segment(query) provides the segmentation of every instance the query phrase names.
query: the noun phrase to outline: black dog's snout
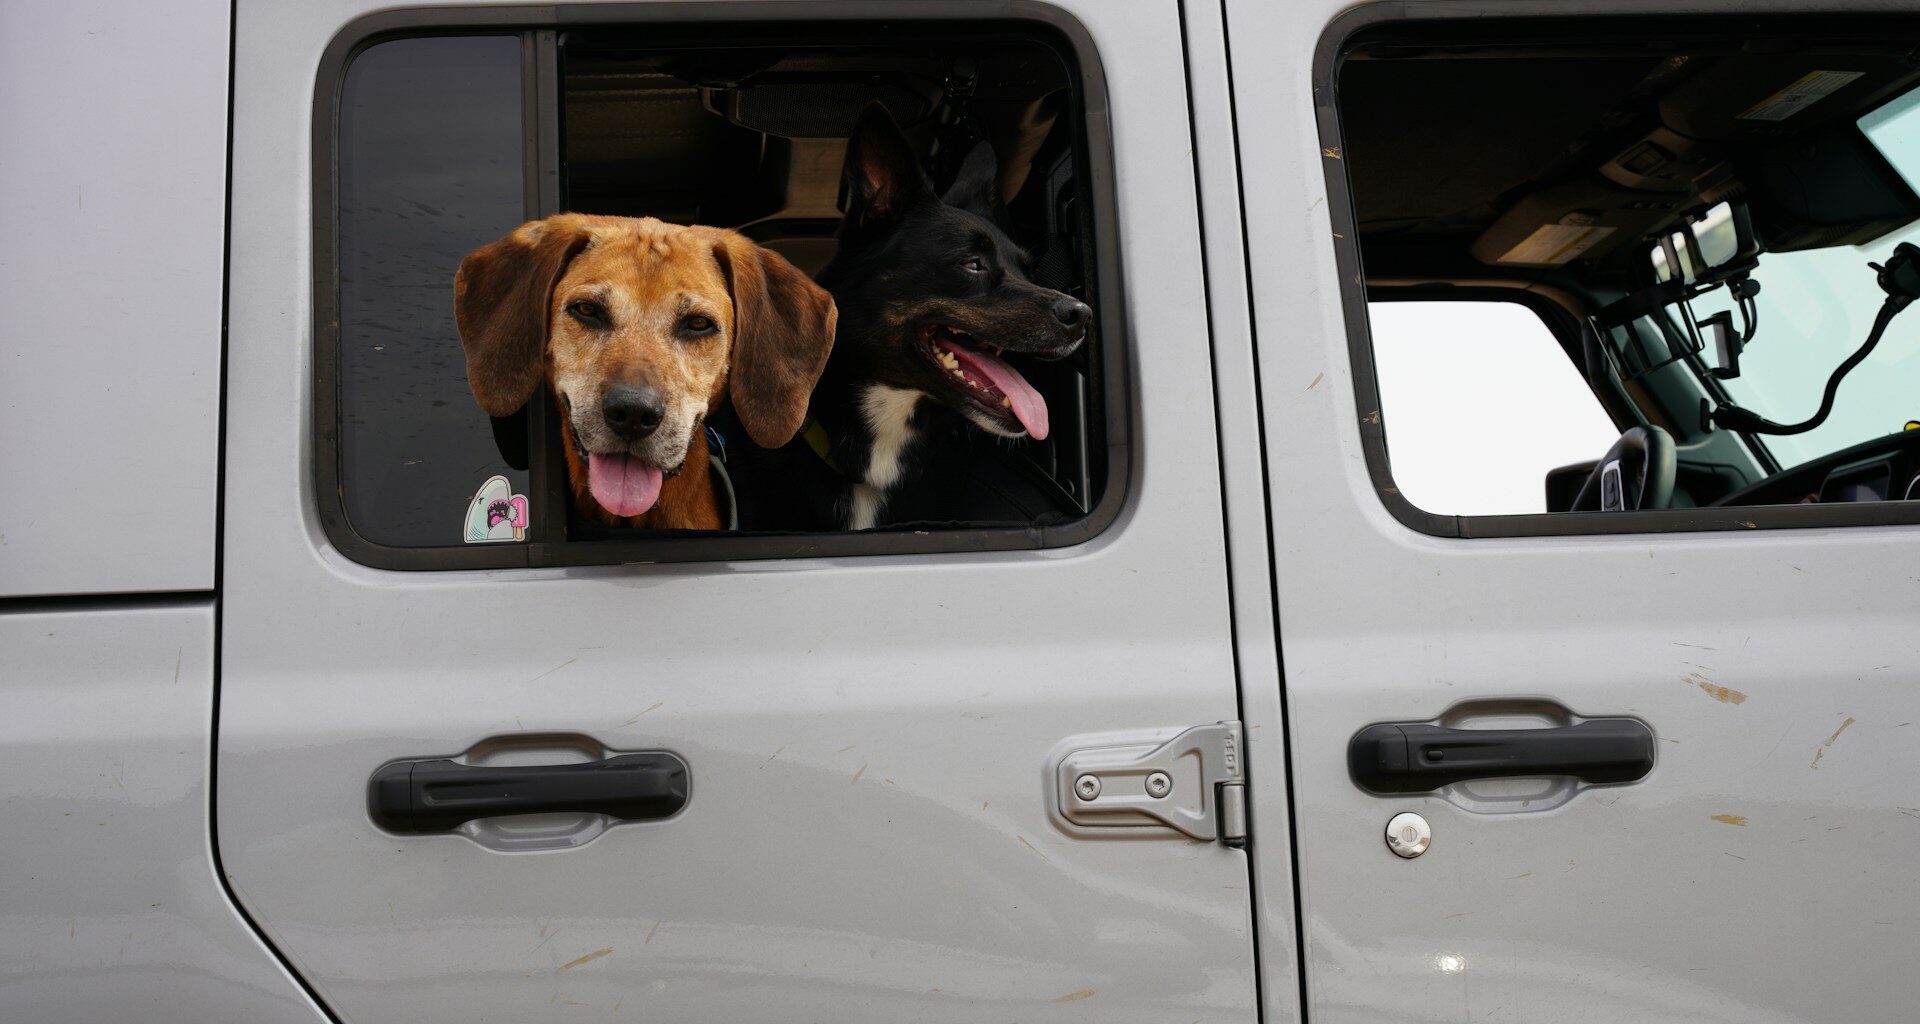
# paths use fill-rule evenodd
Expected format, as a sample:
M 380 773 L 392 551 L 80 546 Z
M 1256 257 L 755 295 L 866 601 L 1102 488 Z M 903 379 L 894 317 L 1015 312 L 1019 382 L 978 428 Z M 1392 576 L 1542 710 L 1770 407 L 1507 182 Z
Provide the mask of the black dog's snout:
M 1051 306 L 1052 314 L 1071 337 L 1078 338 L 1083 336 L 1092 317 L 1092 311 L 1086 304 L 1070 297 L 1063 296 Z
M 608 389 L 601 403 L 602 415 L 609 429 L 625 441 L 635 441 L 650 435 L 658 428 L 665 415 L 665 403 L 660 394 L 651 387 L 635 387 L 622 385 Z

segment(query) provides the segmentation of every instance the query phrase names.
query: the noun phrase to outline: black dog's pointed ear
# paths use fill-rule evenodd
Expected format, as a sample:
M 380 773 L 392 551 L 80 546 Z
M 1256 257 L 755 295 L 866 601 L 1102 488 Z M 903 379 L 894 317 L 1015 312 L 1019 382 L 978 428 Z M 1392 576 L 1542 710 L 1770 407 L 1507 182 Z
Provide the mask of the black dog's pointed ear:
M 1005 209 L 1000 193 L 998 161 L 991 144 L 983 140 L 975 145 L 964 158 L 952 183 L 942 197 L 942 202 L 992 218 Z
M 848 209 L 842 232 L 847 237 L 855 237 L 891 226 L 907 211 L 934 198 L 932 188 L 904 136 L 883 104 L 872 102 L 864 110 L 848 143 L 842 177 L 848 193 Z

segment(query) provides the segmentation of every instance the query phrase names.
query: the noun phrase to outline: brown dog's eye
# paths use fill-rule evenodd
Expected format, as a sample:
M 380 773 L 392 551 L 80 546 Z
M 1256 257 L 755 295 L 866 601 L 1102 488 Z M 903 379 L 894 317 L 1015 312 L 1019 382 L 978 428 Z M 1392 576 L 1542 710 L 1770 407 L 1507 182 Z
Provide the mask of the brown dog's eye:
M 579 322 L 590 326 L 603 327 L 609 324 L 605 308 L 598 303 L 586 300 L 580 300 L 568 304 L 565 308 L 566 312 Z
M 962 268 L 970 273 L 978 274 L 987 272 L 987 266 L 985 261 L 978 257 L 974 257 L 967 260 L 962 264 Z
M 711 317 L 696 314 L 684 318 L 681 323 L 682 332 L 692 335 L 703 335 L 713 333 L 717 328 L 717 324 Z

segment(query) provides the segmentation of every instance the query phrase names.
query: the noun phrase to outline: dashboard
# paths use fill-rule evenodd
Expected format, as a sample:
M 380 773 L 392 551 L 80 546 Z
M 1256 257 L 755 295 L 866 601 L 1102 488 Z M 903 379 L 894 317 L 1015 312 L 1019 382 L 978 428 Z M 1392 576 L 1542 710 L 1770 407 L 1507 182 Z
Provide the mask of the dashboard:
M 1902 432 L 1876 438 L 1757 481 L 1712 503 L 1716 506 L 1730 506 L 1920 500 L 1920 428 L 1912 426 Z

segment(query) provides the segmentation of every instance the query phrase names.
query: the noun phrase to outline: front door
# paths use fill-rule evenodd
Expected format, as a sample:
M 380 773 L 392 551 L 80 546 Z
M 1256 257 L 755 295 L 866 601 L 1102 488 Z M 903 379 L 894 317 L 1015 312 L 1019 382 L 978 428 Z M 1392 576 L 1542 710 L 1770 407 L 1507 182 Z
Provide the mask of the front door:
M 1913 76 L 1862 38 L 1841 46 L 1754 44 L 1745 52 L 1813 55 L 1796 61 L 1859 55 L 1859 67 L 1779 74 L 1726 56 L 1755 31 L 1778 41 L 1782 26 L 1732 23 L 1701 35 L 1696 47 L 1648 43 L 1669 29 L 1536 20 L 1527 39 L 1489 14 L 1550 14 L 1548 5 L 1473 6 L 1466 22 L 1416 26 L 1447 37 L 1438 49 L 1379 34 L 1403 21 L 1448 17 L 1454 4 L 1385 5 L 1335 21 L 1335 4 L 1310 10 L 1251 3 L 1232 6 L 1239 109 L 1266 112 L 1257 133 L 1241 120 L 1247 167 L 1263 184 L 1245 190 L 1272 464 L 1272 505 L 1298 854 L 1307 1017 L 1319 1024 L 1367 1021 L 1854 1021 L 1910 1020 L 1920 986 L 1910 850 L 1920 837 L 1920 800 L 1910 770 L 1920 727 L 1920 647 L 1911 610 L 1920 591 L 1920 526 L 1839 524 L 1913 518 L 1894 502 L 1849 510 L 1824 490 L 1823 505 L 1712 506 L 1710 475 L 1681 473 L 1700 508 L 1595 514 L 1623 518 L 1564 526 L 1541 509 L 1543 469 L 1603 455 L 1580 447 L 1526 467 L 1519 498 L 1536 515 L 1480 516 L 1435 496 L 1475 474 L 1519 468 L 1524 441 L 1583 435 L 1579 424 L 1602 414 L 1581 376 L 1579 318 L 1551 331 L 1529 309 L 1578 304 L 1568 291 L 1603 280 L 1605 252 L 1582 225 L 1626 220 L 1561 220 L 1552 187 L 1585 197 L 1618 185 L 1584 177 L 1614 154 L 1606 141 L 1664 125 L 1757 186 L 1766 179 L 1743 161 L 1758 135 L 1738 119 L 1803 76 L 1834 86 L 1806 111 L 1816 120 L 1851 117 Z M 1802 258 L 1783 244 L 1760 257 L 1760 330 L 1750 347 L 1746 381 L 1795 350 L 1816 366 L 1780 419 L 1815 408 L 1826 372 L 1854 348 L 1879 302 L 1868 260 L 1883 261 L 1896 237 L 1842 251 L 1834 265 L 1868 292 L 1854 330 L 1768 270 Z M 1912 324 L 1841 391 L 1841 406 L 1913 371 Z M 1368 314 L 1361 289 L 1418 291 L 1430 315 Z M 1510 757 L 1509 778 L 1462 782 L 1447 774 L 1460 758 Z M 1558 365 L 1540 382 L 1497 355 L 1509 340 Z M 1545 258 L 1509 249 L 1539 222 L 1563 232 Z M 1661 418 L 1683 440 L 1698 433 L 1699 393 Z M 1537 408 L 1544 384 L 1571 383 L 1583 409 Z M 1503 296 L 1466 329 L 1440 304 Z M 1498 226 L 1508 206 L 1545 215 L 1504 244 Z M 1532 134 L 1486 134 L 1503 110 L 1532 114 Z M 1482 418 L 1498 428 L 1423 435 L 1416 425 Z M 1910 408 L 1882 416 L 1877 444 L 1895 445 Z M 1420 480 L 1422 453 L 1453 459 L 1447 479 Z M 1590 120 L 1583 165 L 1557 163 Z M 1635 382 L 1656 417 L 1663 379 Z M 1566 89 L 1512 88 L 1501 84 L 1555 77 Z M 1332 72 L 1359 38 L 1379 45 Z M 1486 171 L 1525 165 L 1511 181 L 1492 183 Z M 1554 52 L 1530 63 L 1524 46 L 1552 42 Z M 1454 104 L 1466 79 L 1479 83 L 1472 104 Z M 1399 726 L 1397 746 L 1382 745 L 1376 726 Z M 1391 374 L 1419 356 L 1426 375 Z

